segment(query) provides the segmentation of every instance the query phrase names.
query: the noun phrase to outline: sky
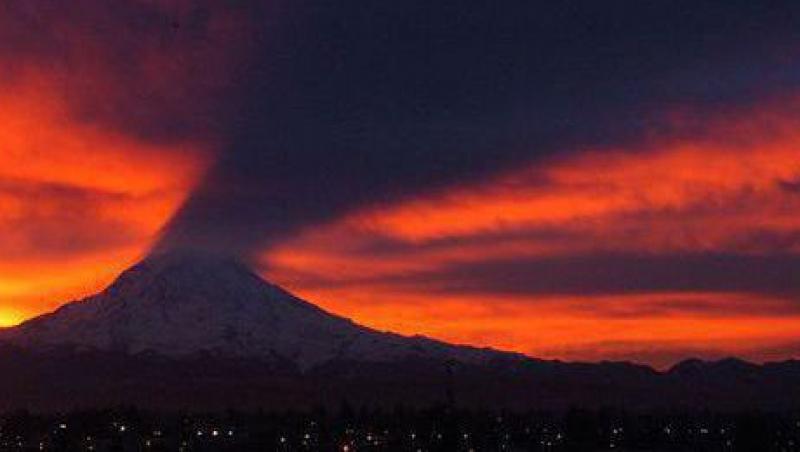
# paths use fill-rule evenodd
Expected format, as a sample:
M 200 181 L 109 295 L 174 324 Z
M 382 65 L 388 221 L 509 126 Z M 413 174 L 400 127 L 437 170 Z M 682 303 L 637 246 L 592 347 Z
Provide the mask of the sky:
M 0 325 L 13 325 L 100 290 L 127 266 L 153 251 L 196 250 L 247 260 L 265 277 L 330 310 L 377 328 L 567 360 L 631 360 L 663 367 L 689 356 L 712 358 L 734 355 L 757 361 L 781 360 L 800 356 L 800 3 L 789 1 L 700 0 L 420 1 L 241 0 L 229 2 L 170 0 L 100 1 L 13 0 L 0 4 Z

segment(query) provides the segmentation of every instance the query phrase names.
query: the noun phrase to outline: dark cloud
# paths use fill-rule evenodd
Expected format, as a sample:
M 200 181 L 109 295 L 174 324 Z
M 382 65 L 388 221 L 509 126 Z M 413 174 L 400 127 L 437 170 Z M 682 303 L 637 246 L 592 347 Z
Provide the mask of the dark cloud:
M 788 181 L 780 181 L 780 188 L 787 192 L 794 193 L 800 193 L 800 180 L 792 180 Z
M 797 39 L 800 6 L 796 2 L 706 1 L 649 2 L 572 0 L 556 2 L 515 0 L 499 3 L 478 1 L 328 2 L 320 0 L 274 1 L 199 2 L 186 7 L 182 2 L 4 2 L 0 24 L 0 58 L 15 67 L 34 65 L 54 71 L 78 118 L 153 140 L 204 139 L 219 144 L 218 163 L 164 231 L 160 247 L 203 247 L 246 255 L 303 228 L 367 205 L 383 203 L 457 184 L 473 182 L 508 167 L 576 148 L 617 146 L 653 133 L 676 133 L 664 118 L 676 104 L 701 116 L 746 105 L 797 85 L 796 49 L 787 47 Z
M 761 294 L 785 297 L 800 301 L 800 258 L 796 255 L 778 255 L 708 254 L 655 255 L 639 254 L 602 254 L 573 256 L 519 258 L 450 264 L 431 271 L 415 272 L 346 282 L 350 284 L 378 283 L 400 288 L 405 284 L 419 289 L 424 288 L 432 293 L 536 296 L 541 295 L 583 295 L 587 296 L 656 293 L 701 292 L 719 292 Z
M 366 205 L 384 203 L 450 185 L 476 181 L 500 169 L 578 147 L 621 145 L 647 134 L 666 132 L 670 127 L 663 117 L 673 105 L 692 108 L 700 115 L 747 104 L 796 84 L 797 70 L 785 45 L 796 33 L 794 4 L 757 5 L 751 2 L 502 2 L 422 2 L 355 4 L 306 1 L 292 4 L 283 19 L 289 24 L 256 57 L 241 85 L 242 106 L 229 130 L 231 139 L 217 167 L 171 223 L 161 244 L 192 246 L 201 243 L 242 252 L 262 247 L 302 228 Z
M 726 318 L 752 319 L 761 316 L 765 317 L 800 314 L 800 303 L 791 298 L 755 299 L 751 297 L 740 297 L 735 294 L 726 293 L 722 295 L 715 294 L 702 296 L 674 294 L 651 294 L 633 299 L 625 298 L 619 303 L 609 302 L 609 300 L 598 299 L 574 301 L 565 301 L 566 308 L 580 315 L 593 315 L 605 319 L 628 319 L 686 317 L 715 319 Z
M 0 178 L 0 205 L 5 201 L 6 211 L 0 222 L 0 255 L 11 261 L 22 258 L 43 257 L 51 258 L 55 257 L 64 258 L 83 253 L 88 253 L 129 246 L 141 239 L 142 232 L 125 221 L 103 213 L 103 209 L 122 209 L 141 199 L 130 195 L 89 188 L 82 188 L 54 183 L 30 182 Z
M 190 138 L 211 139 L 223 131 L 228 100 L 236 83 L 235 74 L 247 50 L 251 13 L 258 5 L 229 1 L 223 9 L 202 0 L 183 7 L 179 1 L 145 1 L 107 2 L 100 0 L 77 0 L 73 2 L 35 0 L 30 2 L 4 2 L 0 7 L 0 60 L 4 67 L 0 74 L 0 81 L 7 85 L 23 84 L 34 78 L 47 84 L 69 103 L 71 119 L 96 124 L 150 141 L 169 142 Z
M 0 194 L 16 197 L 24 198 L 28 201 L 49 201 L 55 199 L 70 198 L 81 204 L 90 205 L 97 202 L 106 201 L 118 202 L 133 199 L 131 195 L 102 189 L 83 187 L 53 182 L 29 181 L 21 179 L 15 179 L 0 177 Z

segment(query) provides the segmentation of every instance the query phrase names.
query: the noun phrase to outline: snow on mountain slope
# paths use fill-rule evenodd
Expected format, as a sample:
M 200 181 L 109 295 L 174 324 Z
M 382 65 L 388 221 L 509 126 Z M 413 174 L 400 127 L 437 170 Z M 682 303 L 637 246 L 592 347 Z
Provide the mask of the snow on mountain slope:
M 192 254 L 164 254 L 150 257 L 125 271 L 104 292 L 64 306 L 53 313 L 39 317 L 3 332 L 2 339 L 24 347 L 44 347 L 58 345 L 71 345 L 90 349 L 113 350 L 129 353 L 153 352 L 174 357 L 204 352 L 225 356 L 288 360 L 303 370 L 332 360 L 389 361 L 412 357 L 447 359 L 479 364 L 503 356 L 514 356 L 492 350 L 452 345 L 418 336 L 410 337 L 380 332 L 358 325 L 347 319 L 331 314 L 265 281 L 244 265 L 233 260 Z

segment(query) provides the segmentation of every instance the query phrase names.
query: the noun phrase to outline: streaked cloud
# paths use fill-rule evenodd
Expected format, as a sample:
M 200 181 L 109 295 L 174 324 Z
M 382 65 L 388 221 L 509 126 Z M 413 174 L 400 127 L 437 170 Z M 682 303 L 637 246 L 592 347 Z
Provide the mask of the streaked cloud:
M 701 351 L 700 341 L 713 341 L 715 354 L 744 352 L 739 345 L 742 340 L 765 344 L 789 342 L 800 330 L 792 326 L 800 319 L 800 287 L 795 276 L 800 270 L 800 197 L 785 184 L 800 177 L 796 116 L 786 115 L 792 104 L 781 103 L 741 112 L 738 117 L 708 118 L 693 136 L 655 137 L 636 148 L 578 152 L 505 173 L 475 185 L 463 184 L 427 197 L 360 211 L 274 248 L 263 257 L 269 275 L 304 294 L 324 299 L 328 305 L 364 320 L 408 332 L 420 329 L 464 342 L 507 345 L 541 355 L 568 349 L 570 357 L 580 357 L 581 346 L 559 331 L 570 322 L 592 330 L 581 334 L 597 344 L 586 346 L 585 359 L 600 356 L 591 350 L 603 343 L 616 343 L 609 356 L 625 357 L 625 343 L 632 358 L 655 355 L 642 353 L 650 341 Z M 748 350 L 749 356 L 767 356 L 768 344 L 756 351 Z M 665 356 L 672 356 L 663 344 L 656 348 Z

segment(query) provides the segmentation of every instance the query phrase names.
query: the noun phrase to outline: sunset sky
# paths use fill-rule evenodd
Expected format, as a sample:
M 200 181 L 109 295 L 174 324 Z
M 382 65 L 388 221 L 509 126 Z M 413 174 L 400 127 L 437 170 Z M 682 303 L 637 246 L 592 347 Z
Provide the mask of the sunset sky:
M 518 351 L 539 357 L 578 360 L 627 359 L 663 367 L 689 356 L 712 357 L 735 355 L 758 361 L 800 358 L 800 3 L 791 1 L 463 1 L 341 2 L 282 0 L 224 2 L 171 0 L 11 1 L 0 4 L 0 326 L 10 326 L 97 291 L 150 250 L 190 249 L 247 259 L 270 280 L 325 308 L 375 328 Z

